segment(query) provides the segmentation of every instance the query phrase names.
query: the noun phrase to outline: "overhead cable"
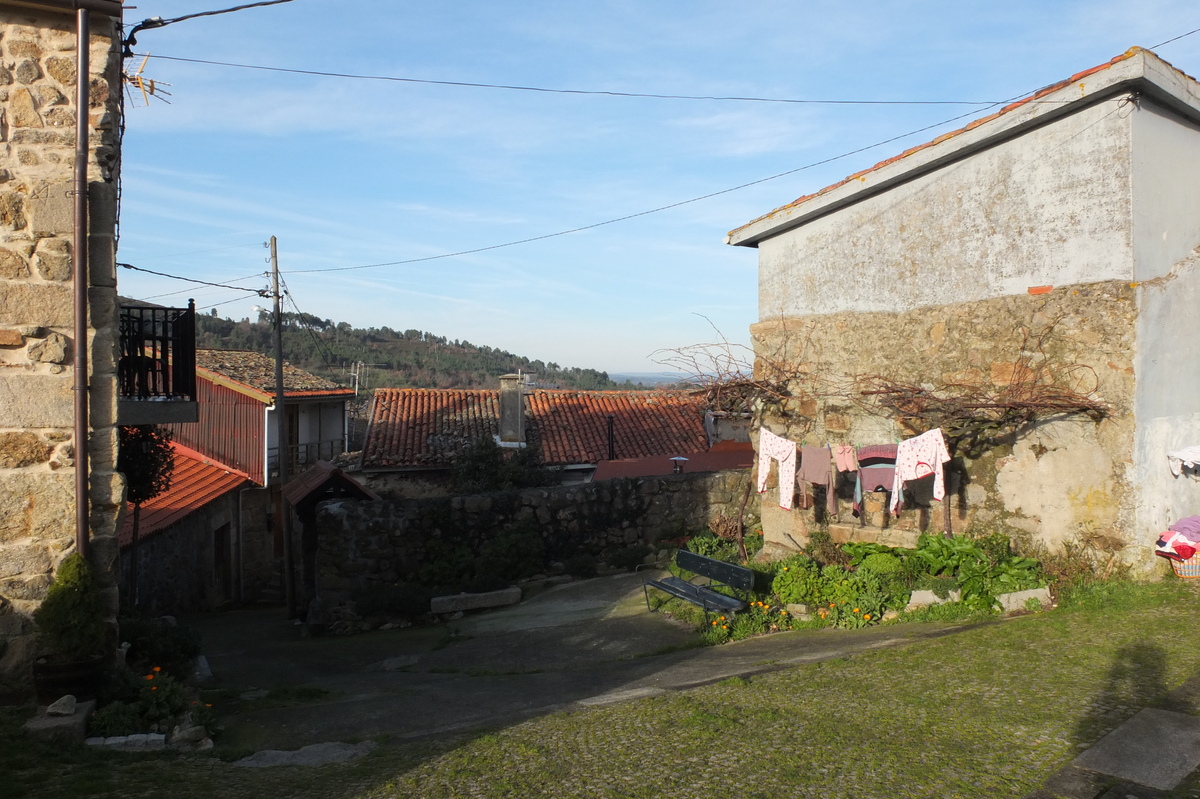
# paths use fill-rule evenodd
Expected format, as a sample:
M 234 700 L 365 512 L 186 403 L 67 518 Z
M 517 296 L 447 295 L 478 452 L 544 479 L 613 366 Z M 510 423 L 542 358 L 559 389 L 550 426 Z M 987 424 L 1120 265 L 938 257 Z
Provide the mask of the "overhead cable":
M 206 281 L 164 273 L 137 267 L 127 263 L 117 262 L 117 266 L 128 269 L 162 277 L 215 287 L 241 291 L 255 294 L 262 297 L 270 296 L 265 289 L 253 289 L 237 286 Z
M 290 270 L 290 274 L 301 274 L 348 271 L 396 266 L 462 256 L 534 242 L 568 235 L 610 225 L 691 204 L 771 181 L 823 165 L 897 141 L 959 120 L 978 113 L 973 111 L 849 151 L 774 175 L 696 197 L 604 221 L 561 231 L 473 249 L 396 261 L 355 266 L 300 270 Z M 998 106 L 1011 101 L 999 101 L 988 107 Z
M 677 100 L 716 101 L 826 105 L 960 105 L 991 106 L 1000 101 L 932 100 L 872 100 L 775 98 L 748 96 L 693 95 L 628 92 L 611 90 L 585 90 L 469 82 L 335 72 L 266 66 L 180 57 L 146 53 L 131 53 L 127 55 L 206 65 L 323 77 L 490 89 L 541 93 Z M 1047 101 L 1058 103 L 1066 101 Z

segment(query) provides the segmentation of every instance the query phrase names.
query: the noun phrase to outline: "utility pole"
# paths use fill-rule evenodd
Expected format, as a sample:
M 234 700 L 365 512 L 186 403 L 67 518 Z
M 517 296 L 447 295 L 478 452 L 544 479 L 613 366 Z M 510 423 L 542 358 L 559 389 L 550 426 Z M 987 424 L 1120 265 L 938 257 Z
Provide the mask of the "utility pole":
M 277 431 L 279 490 L 276 502 L 276 514 L 282 535 L 283 547 L 283 578 L 288 617 L 292 619 L 297 618 L 297 607 L 294 577 L 294 560 L 287 503 L 283 490 L 288 478 L 288 441 L 285 408 L 285 391 L 283 374 L 282 327 L 283 318 L 280 288 L 276 236 L 271 236 L 269 244 L 272 270 L 272 285 L 275 345 L 275 407 Z

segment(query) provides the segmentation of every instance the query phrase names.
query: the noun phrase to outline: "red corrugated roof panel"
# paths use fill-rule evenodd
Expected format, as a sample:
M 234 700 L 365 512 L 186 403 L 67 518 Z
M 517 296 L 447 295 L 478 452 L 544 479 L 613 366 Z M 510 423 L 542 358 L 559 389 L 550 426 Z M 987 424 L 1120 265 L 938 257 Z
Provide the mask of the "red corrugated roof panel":
M 199 453 L 176 443 L 172 443 L 174 465 L 170 488 L 161 495 L 142 504 L 140 515 L 139 540 L 144 540 L 195 513 L 208 503 L 250 482 L 247 475 L 206 458 Z M 129 504 L 119 538 L 120 545 L 123 549 L 132 543 L 133 525 L 133 507 Z

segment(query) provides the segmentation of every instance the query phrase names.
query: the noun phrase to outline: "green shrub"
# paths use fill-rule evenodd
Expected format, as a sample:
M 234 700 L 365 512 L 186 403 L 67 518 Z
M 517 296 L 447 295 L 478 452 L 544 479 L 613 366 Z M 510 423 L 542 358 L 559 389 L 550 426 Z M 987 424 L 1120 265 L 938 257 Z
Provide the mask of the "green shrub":
M 728 562 L 737 563 L 741 561 L 740 555 L 736 541 L 719 537 L 707 530 L 691 537 L 687 544 L 687 549 L 693 553 Z
M 141 712 L 138 706 L 124 701 L 116 701 L 108 704 L 93 713 L 88 722 L 88 731 L 91 736 L 109 737 L 130 735 L 144 731 L 146 727 L 142 720 Z
M 858 565 L 858 571 L 873 573 L 882 577 L 884 576 L 901 575 L 903 571 L 902 561 L 893 554 L 881 552 L 866 555 Z
M 770 590 L 785 604 L 798 603 L 820 603 L 824 601 L 826 590 L 825 579 L 818 564 L 807 556 L 802 554 L 792 556 L 779 562 Z
M 90 565 L 82 555 L 74 552 L 62 561 L 42 603 L 32 615 L 50 657 L 65 662 L 78 661 L 104 654 L 110 638 L 102 596 L 94 578 Z

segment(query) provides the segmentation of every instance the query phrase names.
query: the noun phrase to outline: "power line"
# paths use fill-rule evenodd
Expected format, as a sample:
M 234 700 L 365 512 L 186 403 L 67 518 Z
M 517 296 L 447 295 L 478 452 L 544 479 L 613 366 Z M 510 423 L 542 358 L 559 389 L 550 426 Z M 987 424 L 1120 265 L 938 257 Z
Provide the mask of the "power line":
M 191 292 L 191 289 L 182 289 L 178 291 L 167 292 L 142 298 L 146 300 L 169 297 Z M 264 274 L 260 272 L 244 277 L 231 279 L 230 283 L 246 280 L 253 278 L 261 278 Z
M 1200 32 L 1200 28 L 1197 28 L 1188 32 L 1167 40 L 1158 44 L 1152 46 L 1150 49 L 1156 49 L 1163 46 Z
M 161 28 L 172 24 L 197 18 L 220 15 L 260 7 L 276 5 L 293 1 L 291 0 L 263 0 L 259 2 L 249 3 L 230 8 L 195 13 L 168 19 L 157 17 L 149 18 L 133 26 L 123 42 L 123 57 L 128 57 L 132 55 L 131 48 L 136 45 L 136 34 L 143 30 Z
M 269 296 L 265 289 L 254 289 L 211 282 L 159 272 L 138 267 L 125 263 L 117 262 L 117 266 L 128 269 L 158 276 L 173 279 L 204 285 L 241 291 L 256 294 L 262 297 Z
M 300 310 L 285 280 L 280 276 L 284 295 L 297 314 L 297 322 L 301 328 L 307 331 L 317 347 L 318 351 L 328 370 L 332 373 L 336 370 L 332 364 L 333 357 L 311 326 L 306 325 L 304 319 L 305 314 Z
M 770 176 L 693 198 L 608 220 L 557 232 L 468 250 L 389 262 L 353 266 L 303 270 L 291 270 L 291 274 L 303 274 L 346 271 L 377 268 L 410 264 L 468 255 L 540 241 L 594 229 L 684 206 L 774 180 L 823 165 L 891 143 L 959 120 L 978 113 L 973 110 L 964 114 L 862 147 Z M 1012 100 L 994 102 L 989 108 L 1001 105 Z
M 129 53 L 128 56 L 146 57 L 181 62 L 263 71 L 324 77 L 487 89 L 541 93 L 675 100 L 749 102 L 818 105 L 959 105 L 992 106 L 1002 101 L 930 100 L 858 100 L 771 98 L 766 97 L 668 94 L 556 88 L 429 79 L 320 71 L 188 58 L 146 53 Z M 1064 101 L 1038 101 L 1057 103 L 1068 102 Z

